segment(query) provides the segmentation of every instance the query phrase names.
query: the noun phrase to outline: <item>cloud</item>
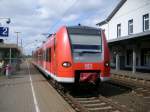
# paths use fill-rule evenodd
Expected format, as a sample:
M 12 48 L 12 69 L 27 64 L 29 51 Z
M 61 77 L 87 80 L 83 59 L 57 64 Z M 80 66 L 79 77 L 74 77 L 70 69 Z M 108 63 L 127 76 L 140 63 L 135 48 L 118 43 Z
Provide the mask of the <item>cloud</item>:
M 8 0 L 2 0 L 1 2 L 0 0 L 0 4 L 1 10 L 0 9 L 1 16 L 6 16 L 10 15 L 8 16 L 13 17 L 20 15 L 21 16 L 32 15 L 34 12 L 35 7 L 36 9 L 36 3 L 35 5 L 36 0 L 18 0 L 20 1 L 16 0 L 12 0 L 11 2 Z
M 74 21 L 78 18 L 78 15 L 72 14 L 69 15 L 63 18 L 64 23 L 65 22 Z

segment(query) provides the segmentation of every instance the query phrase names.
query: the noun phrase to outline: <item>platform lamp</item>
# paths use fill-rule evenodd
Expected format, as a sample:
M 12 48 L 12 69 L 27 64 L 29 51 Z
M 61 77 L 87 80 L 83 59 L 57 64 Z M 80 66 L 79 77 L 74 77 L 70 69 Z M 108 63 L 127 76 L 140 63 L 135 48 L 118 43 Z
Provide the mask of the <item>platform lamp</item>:
M 9 24 L 11 23 L 11 19 L 10 18 L 0 17 L 1 20 L 6 20 L 6 23 Z

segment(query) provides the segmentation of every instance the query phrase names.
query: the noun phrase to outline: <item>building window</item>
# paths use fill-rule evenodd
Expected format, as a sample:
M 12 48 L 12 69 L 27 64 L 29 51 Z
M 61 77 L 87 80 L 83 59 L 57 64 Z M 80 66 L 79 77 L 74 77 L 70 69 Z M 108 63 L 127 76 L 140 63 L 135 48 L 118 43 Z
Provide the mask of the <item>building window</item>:
M 114 67 L 116 63 L 116 58 L 115 54 L 113 55 L 112 56 L 111 61 L 110 65 L 111 63 L 111 67 Z
M 145 31 L 149 30 L 149 14 L 145 14 L 144 16 L 143 14 L 143 31 Z
M 142 49 L 141 52 L 141 65 L 144 66 L 150 66 L 150 48 L 144 48 L 146 49 Z
M 133 51 L 131 50 L 127 50 L 127 63 L 126 61 L 127 65 L 132 65 L 133 61 L 133 53 L 132 55 Z
M 128 21 L 128 34 L 132 34 L 133 32 L 133 19 L 132 19 Z
M 121 35 L 121 24 L 117 24 L 117 37 L 120 37 Z

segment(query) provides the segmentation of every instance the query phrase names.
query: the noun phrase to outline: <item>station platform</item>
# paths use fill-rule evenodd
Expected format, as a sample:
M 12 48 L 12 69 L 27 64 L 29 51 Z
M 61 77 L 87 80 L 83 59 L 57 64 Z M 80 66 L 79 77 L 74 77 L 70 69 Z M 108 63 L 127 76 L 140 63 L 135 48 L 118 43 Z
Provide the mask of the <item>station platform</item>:
M 116 75 L 120 75 L 133 78 L 136 79 L 143 80 L 150 81 L 150 73 L 144 73 L 140 72 L 132 73 L 132 71 L 123 70 L 119 70 L 111 69 L 111 74 L 114 75 L 112 74 Z
M 8 78 L 7 78 L 4 76 L 0 76 L 0 112 L 75 112 L 72 108 L 56 91 L 39 72 L 35 67 L 27 62 L 23 62 L 25 63 L 21 64 L 21 70 L 15 75 L 13 75 Z

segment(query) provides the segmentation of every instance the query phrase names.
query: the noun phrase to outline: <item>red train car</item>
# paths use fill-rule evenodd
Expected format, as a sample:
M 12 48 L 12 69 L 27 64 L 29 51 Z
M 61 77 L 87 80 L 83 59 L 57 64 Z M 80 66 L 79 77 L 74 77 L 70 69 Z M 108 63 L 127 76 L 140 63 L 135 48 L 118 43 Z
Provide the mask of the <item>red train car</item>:
M 110 68 L 109 63 L 110 59 L 109 55 L 109 51 L 104 32 L 103 30 L 91 27 L 83 26 L 74 26 L 70 27 L 62 26 L 54 35 L 50 36 L 46 42 L 39 48 L 33 53 L 34 61 L 33 63 L 41 70 L 45 73 L 47 77 L 51 77 L 52 78 L 56 81 L 62 83 L 69 83 L 88 82 L 93 82 L 97 84 L 100 82 L 104 82 L 110 78 Z

